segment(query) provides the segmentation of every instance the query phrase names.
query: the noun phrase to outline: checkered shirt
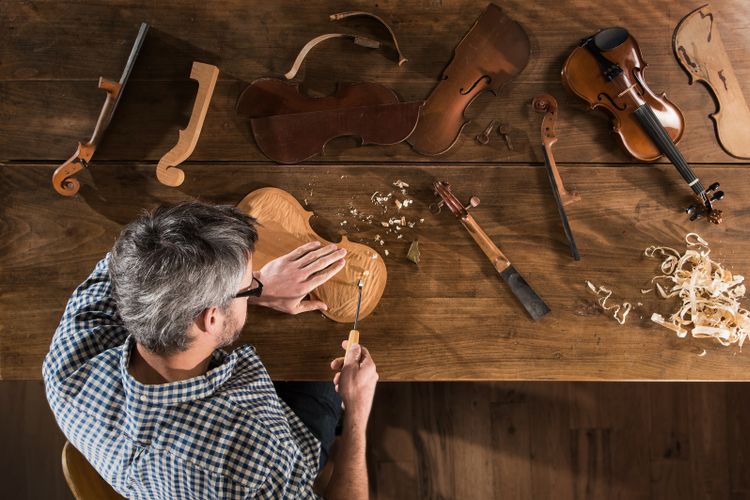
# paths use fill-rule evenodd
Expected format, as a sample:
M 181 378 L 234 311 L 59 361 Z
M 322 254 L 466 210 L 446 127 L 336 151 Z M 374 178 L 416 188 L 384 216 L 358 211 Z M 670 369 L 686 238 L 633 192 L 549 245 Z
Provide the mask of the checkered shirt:
M 97 264 L 92 274 L 72 294 L 42 367 L 47 397 L 59 425 L 68 439 L 87 459 L 103 478 L 125 497 L 137 499 L 172 499 L 316 498 L 311 488 L 318 471 L 320 443 L 287 405 L 277 395 L 269 375 L 252 346 L 244 346 L 229 354 L 220 350 L 215 351 L 207 374 L 192 379 L 160 385 L 144 385 L 135 380 L 128 372 L 129 358 L 135 342 L 124 327 L 111 294 L 107 256 Z

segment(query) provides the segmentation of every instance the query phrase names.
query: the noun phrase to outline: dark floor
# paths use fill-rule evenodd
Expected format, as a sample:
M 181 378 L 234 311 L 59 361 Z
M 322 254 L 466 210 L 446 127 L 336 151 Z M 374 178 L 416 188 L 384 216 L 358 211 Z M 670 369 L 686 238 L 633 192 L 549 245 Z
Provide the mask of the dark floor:
M 423 499 L 680 499 L 750 499 L 750 476 L 745 469 L 750 460 L 750 437 L 746 429 L 750 412 L 750 383 L 380 383 L 370 425 L 369 458 L 372 498 Z M 46 404 L 41 382 L 0 382 L 0 479 L 6 499 L 70 499 L 60 466 L 60 452 L 64 441 Z

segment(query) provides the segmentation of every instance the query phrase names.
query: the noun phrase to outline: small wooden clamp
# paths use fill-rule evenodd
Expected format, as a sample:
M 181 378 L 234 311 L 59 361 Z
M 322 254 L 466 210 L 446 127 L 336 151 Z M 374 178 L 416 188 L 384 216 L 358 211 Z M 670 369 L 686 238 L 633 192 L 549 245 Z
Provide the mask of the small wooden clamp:
M 185 176 L 184 171 L 176 167 L 191 155 L 197 144 L 208 109 L 219 73 L 219 69 L 215 66 L 199 62 L 193 62 L 190 78 L 197 81 L 199 85 L 190 120 L 186 128 L 179 131 L 179 136 L 177 144 L 161 158 L 157 166 L 156 173 L 157 179 L 163 184 L 173 187 L 177 187 L 183 183 Z

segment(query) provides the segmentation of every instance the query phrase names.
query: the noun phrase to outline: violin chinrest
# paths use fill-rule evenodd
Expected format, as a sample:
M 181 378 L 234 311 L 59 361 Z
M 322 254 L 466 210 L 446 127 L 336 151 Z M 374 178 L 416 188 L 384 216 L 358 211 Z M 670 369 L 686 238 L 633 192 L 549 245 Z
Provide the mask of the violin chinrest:
M 258 240 L 253 257 L 253 267 L 259 269 L 268 262 L 291 251 L 304 244 L 316 240 L 325 245 L 331 243 L 315 233 L 308 222 L 314 212 L 306 211 L 292 195 L 280 189 L 269 187 L 252 191 L 238 204 L 238 208 L 254 217 L 258 220 Z M 363 272 L 367 272 L 362 297 L 360 319 L 366 317 L 374 310 L 383 294 L 387 279 L 387 270 L 382 257 L 374 250 L 363 244 L 351 242 L 345 235 L 337 246 L 347 250 L 346 263 L 343 269 L 327 282 L 311 292 L 311 296 L 328 304 L 328 310 L 322 314 L 336 322 L 349 323 L 354 321 L 358 296 L 357 283 Z

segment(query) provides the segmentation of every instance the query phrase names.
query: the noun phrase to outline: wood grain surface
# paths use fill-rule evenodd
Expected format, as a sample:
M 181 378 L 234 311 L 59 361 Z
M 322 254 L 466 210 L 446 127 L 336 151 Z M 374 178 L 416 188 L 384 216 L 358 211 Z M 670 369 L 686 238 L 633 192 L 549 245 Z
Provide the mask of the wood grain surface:
M 501 500 L 667 500 L 746 499 L 750 490 L 750 478 L 745 471 L 750 449 L 746 420 L 750 405 L 750 383 L 586 383 L 572 382 L 416 383 L 379 383 L 367 432 L 370 497 L 374 500 L 430 499 Z M 13 409 L 0 412 L 0 478 L 5 498 L 72 500 L 60 466 L 60 454 L 65 438 L 55 423 L 39 381 L 1 381 L 0 386 L 0 407 Z
M 330 25 L 328 15 L 344 7 L 322 0 L 277 3 L 104 1 L 72 2 L 4 0 L 0 5 L 0 239 L 0 379 L 39 379 L 43 357 L 69 295 L 112 245 L 119 231 L 145 208 L 192 198 L 235 205 L 251 190 L 272 185 L 288 191 L 318 215 L 311 222 L 318 233 L 335 242 L 345 232 L 351 240 L 370 244 L 385 257 L 390 277 L 379 307 L 359 326 L 384 380 L 750 380 L 750 355 L 706 341 L 679 338 L 647 320 L 652 312 L 669 313 L 673 304 L 639 293 L 657 271 L 657 263 L 641 256 L 644 247 L 656 243 L 679 247 L 687 231 L 697 231 L 712 244 L 714 257 L 742 275 L 750 270 L 750 175 L 747 164 L 726 154 L 717 143 L 708 114 L 715 108 L 707 92 L 689 82 L 672 54 L 671 35 L 679 19 L 694 7 L 670 1 L 617 1 L 598 9 L 583 1 L 503 1 L 498 4 L 527 29 L 533 54 L 527 69 L 496 96 L 481 95 L 466 112 L 471 121 L 450 153 L 434 158 L 419 156 L 405 144 L 383 147 L 359 147 L 354 139 L 336 139 L 321 156 L 301 166 L 272 165 L 256 148 L 248 125 L 233 112 L 237 97 L 247 83 L 261 76 L 281 75 L 305 41 L 345 24 Z M 637 37 L 648 65 L 647 78 L 653 90 L 666 92 L 685 114 L 687 126 L 680 148 L 703 181 L 722 183 L 726 223 L 717 227 L 687 221 L 680 209 L 690 203 L 689 192 L 672 165 L 634 164 L 618 147 L 604 116 L 588 111 L 560 85 L 560 66 L 578 39 L 612 25 L 624 25 Z M 375 11 L 392 24 L 408 62 L 400 67 L 382 53 L 334 41 L 309 54 L 297 79 L 311 96 L 330 94 L 338 81 L 371 81 L 391 86 L 406 100 L 425 99 L 455 46 L 487 4 L 463 0 L 446 2 L 350 2 L 346 8 Z M 315 314 L 288 316 L 253 307 L 242 340 L 254 344 L 275 379 L 327 379 L 328 364 L 350 329 Z M 448 180 L 458 193 L 482 198 L 473 215 L 553 311 L 539 323 L 532 323 L 457 221 L 447 214 L 431 215 L 431 182 L 438 178 Z M 83 185 L 77 196 L 64 200 L 51 188 L 50 175 L 92 128 L 104 97 L 96 87 L 98 76 L 117 77 L 142 20 L 152 26 L 118 110 L 90 169 L 77 175 Z M 175 132 L 187 124 L 197 87 L 187 76 L 194 59 L 217 65 L 221 71 L 198 145 L 186 166 L 189 176 L 177 190 L 158 184 L 153 174 L 157 160 L 174 145 Z M 571 260 L 542 163 L 539 118 L 530 106 L 531 99 L 544 91 L 555 95 L 560 106 L 555 155 L 565 186 L 580 192 L 584 200 L 566 208 L 583 260 Z M 745 94 L 750 73 L 750 4 L 741 0 L 712 1 L 726 50 Z M 399 178 L 409 184 L 408 193 L 416 202 L 402 213 L 416 223 L 399 239 L 384 228 L 352 220 L 351 205 L 380 220 L 387 216 L 369 200 L 374 191 L 389 192 Z M 583 280 L 614 288 L 616 299 L 642 303 L 623 327 L 600 313 Z M 482 147 L 473 140 L 492 118 L 511 123 L 512 152 L 499 135 Z M 376 23 L 353 19 L 345 26 L 368 36 L 387 36 Z M 404 259 L 411 240 L 419 238 L 423 258 L 418 266 Z

